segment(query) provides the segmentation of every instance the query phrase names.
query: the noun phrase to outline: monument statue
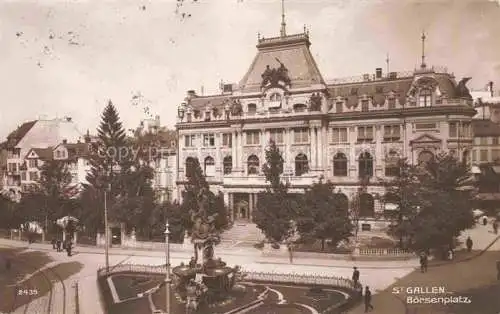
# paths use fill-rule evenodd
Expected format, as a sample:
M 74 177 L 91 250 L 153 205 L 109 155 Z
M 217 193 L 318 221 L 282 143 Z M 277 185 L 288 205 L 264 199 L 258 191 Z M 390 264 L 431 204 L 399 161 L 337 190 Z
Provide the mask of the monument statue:
M 322 103 L 322 98 L 320 94 L 318 93 L 313 93 L 310 98 L 310 111 L 321 111 Z
M 457 97 L 468 98 L 472 98 L 471 94 L 470 94 L 469 90 L 466 86 L 467 82 L 472 78 L 470 77 L 465 77 L 460 80 L 456 88 L 456 91 Z
M 231 114 L 235 116 L 238 116 L 242 114 L 243 110 L 241 103 L 239 100 L 233 100 L 232 104 L 231 105 Z
M 288 70 L 282 62 L 277 58 L 275 58 L 280 65 L 278 68 L 272 68 L 268 65 L 267 65 L 265 70 L 262 75 L 261 74 L 262 80 L 261 87 L 265 87 L 269 84 L 273 85 L 277 85 L 280 81 L 286 83 L 284 84 L 290 86 L 291 82 L 291 78 L 290 80 L 288 73 Z

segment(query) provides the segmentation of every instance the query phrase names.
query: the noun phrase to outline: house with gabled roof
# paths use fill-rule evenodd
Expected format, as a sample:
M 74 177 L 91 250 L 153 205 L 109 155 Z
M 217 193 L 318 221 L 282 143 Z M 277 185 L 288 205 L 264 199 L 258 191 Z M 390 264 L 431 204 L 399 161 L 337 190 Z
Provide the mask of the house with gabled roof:
M 7 164 L 3 179 L 4 184 L 3 188 L 14 200 L 20 200 L 22 188 L 21 183 L 22 179 L 21 176 L 25 162 L 25 157 L 32 148 L 36 148 L 39 151 L 34 154 L 45 154 L 42 150 L 56 145 L 60 143 L 64 140 L 71 142 L 83 141 L 84 137 L 70 117 L 66 117 L 48 120 L 46 119 L 41 119 L 24 123 L 7 136 Z M 28 173 L 26 178 L 29 179 Z

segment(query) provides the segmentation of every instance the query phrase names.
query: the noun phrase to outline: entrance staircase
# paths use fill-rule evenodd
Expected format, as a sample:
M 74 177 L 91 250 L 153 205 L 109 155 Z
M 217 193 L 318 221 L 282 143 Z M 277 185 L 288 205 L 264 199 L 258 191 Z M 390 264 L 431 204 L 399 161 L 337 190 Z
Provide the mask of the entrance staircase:
M 222 235 L 222 241 L 236 243 L 241 242 L 254 244 L 264 240 L 265 238 L 261 230 L 257 228 L 256 224 L 248 222 L 235 222 L 232 228 L 226 231 Z

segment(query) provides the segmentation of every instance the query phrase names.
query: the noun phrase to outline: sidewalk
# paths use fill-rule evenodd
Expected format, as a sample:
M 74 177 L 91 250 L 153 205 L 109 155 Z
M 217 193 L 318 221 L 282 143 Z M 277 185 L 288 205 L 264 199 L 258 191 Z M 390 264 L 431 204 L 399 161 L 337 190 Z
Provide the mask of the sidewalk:
M 381 260 L 365 261 L 357 261 L 320 258 L 294 257 L 293 261 L 293 265 L 298 266 L 318 266 L 338 268 L 347 268 L 351 269 L 354 265 L 368 269 L 388 269 L 409 268 L 418 267 L 418 259 L 390 261 Z M 215 247 L 215 254 L 216 256 L 228 261 L 241 259 L 249 263 L 281 265 L 286 264 L 290 264 L 288 256 L 262 256 L 259 251 L 247 250 L 239 248 L 223 248 Z M 115 248 L 109 248 L 110 255 L 165 258 L 165 252 L 159 251 L 152 251 Z M 0 239 L 0 245 L 28 248 L 33 250 L 48 251 L 53 252 L 51 244 L 35 243 L 29 245 L 25 242 L 21 242 L 16 240 Z M 74 247 L 74 254 L 93 254 L 104 255 L 104 249 L 99 247 L 79 246 Z M 193 255 L 192 250 L 170 251 L 171 258 L 176 259 L 182 259 L 188 261 Z
M 396 284 L 392 284 L 382 291 L 376 291 L 369 282 L 361 280 L 363 285 L 369 285 L 373 294 L 372 303 L 375 309 L 369 313 L 378 314 L 392 314 L 407 313 L 407 308 L 406 301 L 397 297 L 399 296 L 391 293 L 392 287 Z M 486 226 L 478 225 L 472 229 L 464 231 L 459 238 L 465 243 L 465 239 L 469 236 L 473 239 L 474 243 L 473 249 L 478 251 L 476 257 L 471 257 L 473 259 L 479 256 L 484 252 L 489 251 L 500 251 L 500 236 L 494 234 L 491 230 L 491 225 Z M 461 260 L 454 260 L 456 261 L 448 262 L 444 261 L 436 266 L 428 268 L 430 272 L 434 267 L 438 272 L 440 267 L 447 267 L 447 265 L 451 265 L 461 263 Z M 350 310 L 349 314 L 358 314 L 365 313 L 364 303 Z M 446 285 L 446 283 L 441 281 L 440 286 Z M 417 312 L 421 314 L 425 312 Z

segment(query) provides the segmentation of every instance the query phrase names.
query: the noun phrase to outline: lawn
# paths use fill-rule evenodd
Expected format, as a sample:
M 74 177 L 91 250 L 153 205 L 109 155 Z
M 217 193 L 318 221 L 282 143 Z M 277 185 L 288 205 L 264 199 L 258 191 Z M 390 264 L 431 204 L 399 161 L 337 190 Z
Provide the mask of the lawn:
M 323 287 L 323 290 L 311 294 L 309 286 L 291 285 L 283 285 L 268 283 L 259 283 L 243 282 L 241 284 L 247 287 L 246 292 L 234 292 L 230 297 L 230 302 L 213 307 L 200 309 L 200 313 L 224 313 L 252 302 L 268 287 L 280 292 L 290 304 L 277 305 L 279 298 L 277 293 L 270 291 L 264 305 L 250 312 L 251 313 L 287 313 L 294 314 L 309 313 L 305 308 L 291 303 L 302 303 L 315 308 L 321 312 L 325 312 L 327 309 L 344 301 L 345 297 L 341 292 L 342 290 L 329 287 Z M 145 291 L 163 282 L 164 277 L 156 275 L 138 274 L 125 273 L 112 275 L 112 281 L 120 299 L 132 298 Z M 100 281 L 103 298 L 107 305 L 108 313 L 112 314 L 125 313 L 150 313 L 149 301 L 145 298 L 137 298 L 114 304 L 107 281 L 103 277 Z M 153 302 L 158 309 L 165 309 L 165 288 L 163 287 L 152 295 Z M 185 304 L 178 302 L 172 290 L 171 295 L 171 313 L 183 313 L 185 310 Z
M 416 271 L 399 280 L 386 290 L 374 296 L 373 303 L 375 309 L 372 313 L 394 314 L 403 313 L 407 310 L 413 314 L 425 314 L 429 313 L 438 314 L 450 313 L 461 314 L 496 314 L 500 312 L 500 283 L 497 279 L 496 261 L 500 260 L 500 251 L 487 251 L 482 255 L 461 261 L 442 263 L 429 267 L 427 274 Z M 407 297 L 412 295 L 407 288 L 420 287 L 427 289 L 434 287 L 445 289 L 446 293 L 428 294 L 416 293 L 412 296 L 427 297 L 455 297 L 470 298 L 470 304 L 454 304 L 450 305 L 436 304 L 406 304 Z M 352 313 L 364 313 L 364 308 L 358 307 Z M 393 293 L 393 288 L 401 289 L 401 293 Z M 464 254 L 463 258 L 471 257 Z

